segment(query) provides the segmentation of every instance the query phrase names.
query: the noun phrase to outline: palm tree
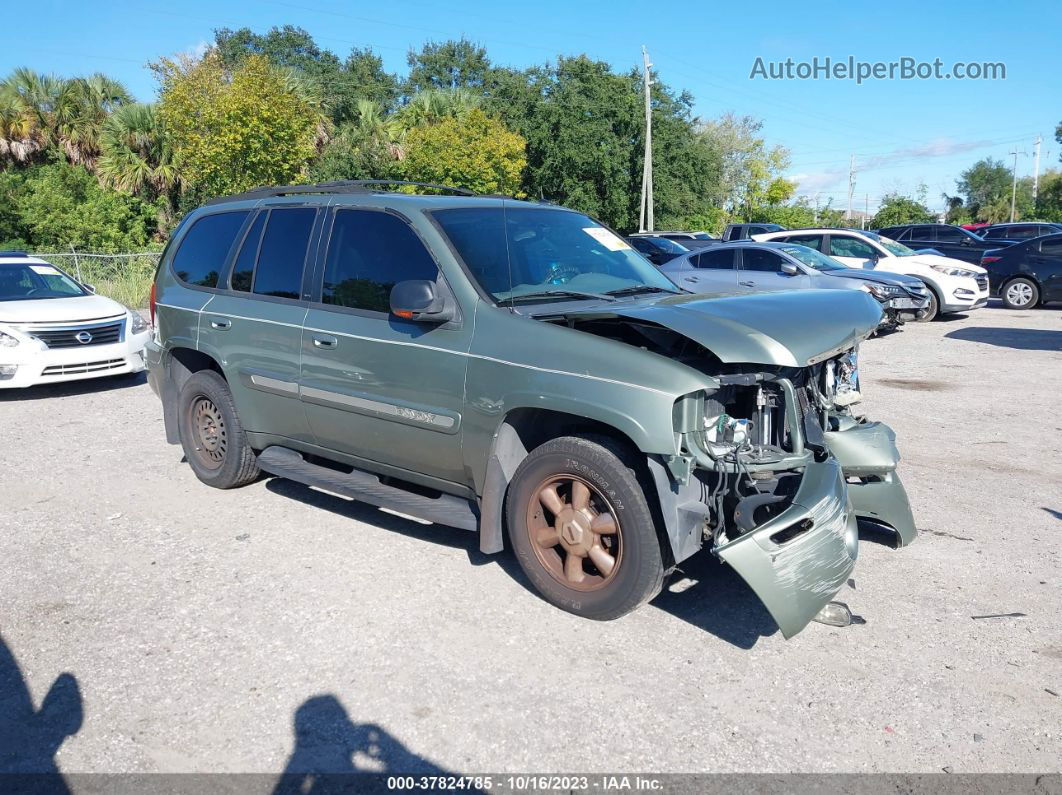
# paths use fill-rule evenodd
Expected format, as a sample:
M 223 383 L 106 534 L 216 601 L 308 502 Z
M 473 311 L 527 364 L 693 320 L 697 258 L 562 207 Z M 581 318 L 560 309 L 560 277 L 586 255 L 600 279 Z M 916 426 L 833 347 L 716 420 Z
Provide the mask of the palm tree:
M 150 199 L 160 195 L 167 195 L 182 186 L 181 178 L 173 163 L 173 153 L 154 105 L 137 103 L 119 106 L 107 119 L 100 133 L 101 154 L 97 166 L 101 182 L 120 191 L 137 195 Z
M 86 78 L 77 78 L 69 82 L 74 99 L 74 111 L 71 118 L 62 120 L 59 131 L 63 147 L 67 157 L 72 163 L 84 165 L 93 171 L 95 162 L 100 153 L 102 130 L 107 119 L 116 111 L 132 102 L 132 98 L 124 85 L 100 73 L 96 73 Z
M 482 103 L 481 98 L 464 88 L 453 88 L 451 89 L 426 89 L 417 92 L 397 114 L 399 121 L 405 129 L 428 126 L 448 117 L 460 119 L 465 117 L 469 111 L 479 107 Z

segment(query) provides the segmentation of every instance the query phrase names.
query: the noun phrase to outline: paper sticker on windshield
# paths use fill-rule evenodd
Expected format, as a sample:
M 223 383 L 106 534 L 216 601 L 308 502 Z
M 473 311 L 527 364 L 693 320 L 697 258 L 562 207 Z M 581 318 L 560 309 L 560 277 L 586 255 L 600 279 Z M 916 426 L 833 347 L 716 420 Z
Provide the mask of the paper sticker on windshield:
M 582 230 L 611 251 L 615 251 L 626 250 L 631 248 L 628 244 L 616 235 L 607 229 L 602 227 L 589 227 Z
M 31 270 L 35 273 L 41 275 L 59 275 L 57 269 L 49 265 L 30 265 Z

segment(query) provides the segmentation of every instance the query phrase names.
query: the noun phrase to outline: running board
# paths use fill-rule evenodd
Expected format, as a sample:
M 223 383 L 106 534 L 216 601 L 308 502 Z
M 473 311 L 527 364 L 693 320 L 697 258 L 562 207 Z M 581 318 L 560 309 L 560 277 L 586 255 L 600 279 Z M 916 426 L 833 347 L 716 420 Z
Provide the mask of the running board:
M 432 498 L 382 483 L 375 474 L 356 469 L 348 473 L 341 472 L 306 461 L 299 452 L 280 446 L 270 446 L 257 456 L 257 466 L 269 473 L 393 511 L 435 523 L 467 530 L 477 530 L 478 518 L 469 500 L 447 494 Z

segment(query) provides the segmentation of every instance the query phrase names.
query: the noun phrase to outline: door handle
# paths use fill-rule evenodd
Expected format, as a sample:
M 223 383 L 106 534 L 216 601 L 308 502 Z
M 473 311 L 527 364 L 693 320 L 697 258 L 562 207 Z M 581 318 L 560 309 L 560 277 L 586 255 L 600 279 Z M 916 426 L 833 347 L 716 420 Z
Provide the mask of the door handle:
M 228 330 L 231 326 L 231 320 L 226 318 L 212 317 L 210 320 L 210 324 L 213 329 L 220 330 Z
M 314 347 L 324 349 L 333 349 L 337 347 L 338 341 L 336 337 L 329 335 L 313 335 L 312 338 Z
M 693 276 L 689 276 L 691 277 L 686 277 L 685 280 L 689 282 L 699 282 L 699 277 Z
M 739 284 L 743 286 L 753 287 L 755 286 L 755 282 L 753 281 L 739 281 Z

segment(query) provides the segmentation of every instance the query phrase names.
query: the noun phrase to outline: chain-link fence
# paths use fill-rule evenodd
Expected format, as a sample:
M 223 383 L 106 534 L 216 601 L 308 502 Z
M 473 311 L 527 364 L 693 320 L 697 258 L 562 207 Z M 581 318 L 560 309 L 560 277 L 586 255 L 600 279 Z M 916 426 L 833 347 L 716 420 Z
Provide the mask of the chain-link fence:
M 146 308 L 150 288 L 161 252 L 109 253 L 81 252 L 73 250 L 69 252 L 43 253 L 30 254 L 55 265 L 73 276 L 80 282 L 93 285 L 99 295 L 104 295 L 133 308 Z

